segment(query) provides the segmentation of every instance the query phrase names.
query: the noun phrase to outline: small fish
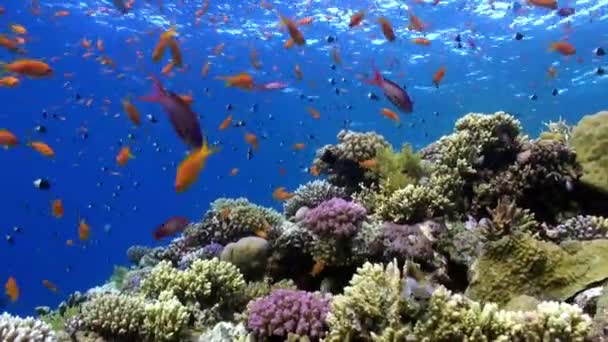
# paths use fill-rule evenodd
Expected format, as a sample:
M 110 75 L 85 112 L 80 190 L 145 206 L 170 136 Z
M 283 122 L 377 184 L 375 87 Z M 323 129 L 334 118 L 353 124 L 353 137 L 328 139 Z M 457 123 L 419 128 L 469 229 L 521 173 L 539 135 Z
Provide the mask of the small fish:
M 285 49 L 290 49 L 294 44 L 294 40 L 291 38 L 289 38 L 289 39 L 285 41 L 284 46 Z
M 558 42 L 556 42 L 552 43 L 549 49 L 549 51 L 555 51 L 563 55 L 567 56 L 576 54 L 576 50 L 574 46 L 570 43 L 562 41 Z
M 136 107 L 132 104 L 128 98 L 122 100 L 123 109 L 127 114 L 127 116 L 132 123 L 136 126 L 140 126 L 141 124 L 141 117 L 140 113 Z
M 182 67 L 183 63 L 182 56 L 179 46 L 176 39 L 174 38 L 169 40 L 169 46 L 172 58 L 172 63 L 173 65 L 178 67 Z
M 253 47 L 250 52 L 250 60 L 251 64 L 254 69 L 261 69 L 262 65 L 259 61 L 257 57 L 257 52 Z
M 201 71 L 201 76 L 204 78 L 206 78 L 209 72 L 210 68 L 210 62 L 207 61 L 203 66 L 203 67 Z
M 277 187 L 273 192 L 273 194 L 272 195 L 275 200 L 280 201 L 285 201 L 293 197 L 295 195 L 292 193 L 290 193 L 286 191 L 285 187 Z
M 165 90 L 159 80 L 154 77 L 154 86 L 151 94 L 140 98 L 143 101 L 159 103 L 168 115 L 171 123 L 178 136 L 189 146 L 195 148 L 200 148 L 203 143 L 203 139 L 200 125 L 197 114 L 192 111 L 191 107 L 180 98 L 177 94 Z
M 320 119 L 321 115 L 319 111 L 314 108 L 310 107 L 308 107 L 307 110 L 310 114 L 313 119 Z
M 254 151 L 258 151 L 257 150 L 259 146 L 259 143 L 256 135 L 248 132 L 247 134 L 246 132 L 244 138 L 247 143 L 251 145 Z
M 305 45 L 306 41 L 303 35 L 299 29 L 298 30 L 297 24 L 292 21 L 286 17 L 282 15 L 281 16 L 281 20 L 282 24 L 286 25 L 289 34 L 291 38 L 295 44 L 300 46 Z
M 390 42 L 391 42 L 395 41 L 396 37 L 392 26 L 390 22 L 384 17 L 380 17 L 377 22 L 381 25 L 381 29 L 385 38 Z
M 54 217 L 59 219 L 63 217 L 65 212 L 63 205 L 63 203 L 61 199 L 56 199 L 52 201 L 51 206 L 51 212 Z
M 189 223 L 189 219 L 187 217 L 179 216 L 175 216 L 168 219 L 155 230 L 154 229 L 152 233 L 154 240 L 160 240 L 166 237 L 169 237 L 181 232 L 182 232 Z
M 22 25 L 18 24 L 14 24 L 10 26 L 11 29 L 14 33 L 22 35 L 26 35 L 27 33 L 27 29 Z
M 167 46 L 171 40 L 173 40 L 177 34 L 175 26 L 171 26 L 168 31 L 162 33 L 159 40 L 154 49 L 152 54 L 152 58 L 153 62 L 158 62 L 163 56 Z
M 263 84 L 258 85 L 257 88 L 260 90 L 275 90 L 284 89 L 288 87 L 288 84 L 283 82 L 275 81 L 273 82 L 271 82 Z
M 439 86 L 446 73 L 446 68 L 447 67 L 443 66 L 434 74 L 432 81 L 436 88 L 439 88 Z
M 20 291 L 15 278 L 12 276 L 10 276 L 5 284 L 5 292 L 6 294 L 12 302 L 14 302 L 18 300 L 20 293 Z
M 412 39 L 412 42 L 417 45 L 429 46 L 431 43 L 432 42 L 428 39 L 424 38 L 414 38 L 416 39 Z
M 312 176 L 317 177 L 320 175 L 320 172 L 317 166 L 311 166 L 308 171 Z
M 365 11 L 360 11 L 351 15 L 349 23 L 349 28 L 352 28 L 356 26 L 359 26 L 363 20 L 365 16 Z
M 413 31 L 422 32 L 424 31 L 427 25 L 421 20 L 411 11 L 409 11 L 408 16 L 409 16 L 409 20 L 408 29 Z
M 311 16 L 300 19 L 296 23 L 297 26 L 310 25 L 314 21 L 314 17 Z
M 202 169 L 204 169 L 207 160 L 209 156 L 217 152 L 217 149 L 210 149 L 206 140 L 204 140 L 201 148 L 190 153 L 178 166 L 176 171 L 175 186 L 175 191 L 179 193 L 183 192 L 196 182 Z
M 135 158 L 132 154 L 129 147 L 127 146 L 126 146 L 122 148 L 121 149 L 115 158 L 118 165 L 122 167 L 126 165 L 129 160 Z
M 316 259 L 314 264 L 310 272 L 310 274 L 312 277 L 316 277 L 324 270 L 326 266 L 326 262 L 322 260 L 318 259 Z
M 7 76 L 0 78 L 0 86 L 3 87 L 14 87 L 18 85 L 19 85 L 20 81 L 19 79 L 13 76 Z
M 362 168 L 369 169 L 373 169 L 377 167 L 378 163 L 376 159 L 367 159 L 369 160 L 360 161 L 359 164 Z M 397 114 L 393 112 L 395 115 Z M 398 118 L 397 116 L 397 120 L 398 122 Z
M 294 71 L 298 80 L 302 80 L 303 78 L 303 73 L 299 65 L 297 63 L 294 67 Z
M 232 168 L 230 172 L 230 176 L 235 176 L 239 173 L 239 169 L 237 168 Z
M 366 83 L 380 87 L 383 91 L 386 98 L 394 105 L 402 111 L 406 113 L 409 113 L 413 111 L 413 102 L 405 90 L 395 83 L 383 77 L 378 70 L 374 70 L 374 78 L 366 81 Z
M 390 119 L 398 123 L 400 121 L 399 117 L 397 113 L 387 108 L 382 108 L 380 112 L 381 112 L 381 114 Z
M 105 48 L 104 43 L 102 39 L 98 38 L 96 42 L 96 46 L 97 48 L 100 52 L 104 52 L 105 50 Z
M 78 230 L 79 240 L 81 241 L 85 241 L 89 239 L 90 237 L 90 226 L 86 223 L 85 219 L 80 218 L 79 221 L 78 226 Z
M 213 50 L 214 55 L 218 56 L 221 55 L 224 49 L 225 45 L 224 43 L 221 43 L 217 45 Z
M 528 0 L 527 3 L 534 6 L 539 7 L 555 10 L 558 7 L 557 0 Z
M 569 7 L 562 7 L 564 8 L 560 8 L 557 12 L 560 17 L 567 17 L 575 14 L 576 11 L 575 8 Z
M 336 47 L 335 46 L 332 50 L 332 58 L 335 64 L 341 64 L 341 59 L 339 49 Z
M 272 226 L 265 220 L 267 219 L 262 219 L 262 226 L 260 227 L 256 227 L 254 230 L 254 234 L 258 237 L 259 237 L 263 239 L 267 239 L 268 238 L 268 234 L 272 228 Z
M 37 78 L 47 77 L 53 75 L 53 70 L 47 63 L 37 60 L 25 59 L 21 59 L 23 60 L 18 60 L 11 63 L 6 63 L 0 62 L 0 67 L 5 71 L 19 74 Z
M 5 129 L 0 129 L 0 146 L 4 147 L 6 150 L 7 148 L 16 146 L 18 144 L 18 140 L 16 136 L 11 132 Z
M 301 150 L 305 149 L 305 144 L 303 143 L 295 143 L 293 146 L 294 149 L 297 150 Z
M 549 67 L 547 71 L 547 77 L 551 79 L 556 77 L 557 73 L 557 71 L 556 69 L 553 65 Z
M 54 151 L 50 146 L 43 142 L 38 141 L 34 141 L 29 143 L 28 142 L 28 146 L 32 147 L 33 149 L 42 155 L 46 157 L 52 157 L 56 156 Z
M 219 76 L 215 79 L 225 80 L 225 87 L 235 87 L 247 90 L 253 89 L 255 85 L 254 81 L 251 75 L 246 72 L 243 72 L 233 76 Z
M 53 283 L 46 279 L 45 278 L 42 282 L 43 286 L 45 287 L 53 293 L 57 294 L 59 291 L 58 287 Z
M 218 128 L 219 130 L 223 130 L 229 127 L 232 121 L 232 115 L 230 114 L 225 118 Z

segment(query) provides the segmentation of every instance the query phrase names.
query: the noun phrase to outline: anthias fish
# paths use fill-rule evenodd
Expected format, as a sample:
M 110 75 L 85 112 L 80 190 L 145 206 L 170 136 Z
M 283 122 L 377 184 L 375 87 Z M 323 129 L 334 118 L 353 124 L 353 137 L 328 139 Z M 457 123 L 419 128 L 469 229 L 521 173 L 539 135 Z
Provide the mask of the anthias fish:
M 166 237 L 172 236 L 184 230 L 184 228 L 188 225 L 189 221 L 188 217 L 178 216 L 174 216 L 167 220 L 155 230 L 152 232 L 154 240 L 159 240 Z
M 413 102 L 405 90 L 395 83 L 383 77 L 378 70 L 374 70 L 374 78 L 366 81 L 369 84 L 375 85 L 379 87 L 383 90 L 384 94 L 388 100 L 400 110 L 405 113 L 411 113 L 413 110 Z

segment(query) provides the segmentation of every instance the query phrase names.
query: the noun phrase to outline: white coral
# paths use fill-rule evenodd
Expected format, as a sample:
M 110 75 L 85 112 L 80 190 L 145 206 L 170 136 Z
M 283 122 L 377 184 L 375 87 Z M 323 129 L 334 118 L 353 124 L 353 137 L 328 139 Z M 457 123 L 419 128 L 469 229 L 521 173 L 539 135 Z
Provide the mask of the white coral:
M 0 317 L 0 341 L 7 342 L 52 342 L 58 340 L 48 324 L 32 317 L 21 318 L 4 312 Z

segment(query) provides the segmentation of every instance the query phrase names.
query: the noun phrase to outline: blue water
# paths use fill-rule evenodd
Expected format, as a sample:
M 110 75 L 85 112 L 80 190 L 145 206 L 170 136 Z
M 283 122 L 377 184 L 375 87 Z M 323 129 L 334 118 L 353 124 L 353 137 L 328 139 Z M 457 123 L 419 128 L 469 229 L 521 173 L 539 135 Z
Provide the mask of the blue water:
M 592 54 L 594 47 L 608 48 L 608 0 L 560 1 L 560 6 L 573 6 L 578 13 L 562 20 L 553 11 L 525 6 L 519 15 L 510 8 L 512 1 L 494 1 L 494 11 L 488 1 L 441 0 L 437 6 L 409 1 L 271 1 L 283 14 L 298 19 L 314 15 L 314 23 L 301 28 L 308 42 L 304 48 L 283 49 L 287 34 L 279 30 L 277 13 L 260 8 L 259 1 L 212 1 L 199 26 L 194 25 L 195 13 L 203 1 L 164 0 L 162 14 L 154 1 L 137 0 L 130 15 L 120 15 L 109 2 L 88 0 L 79 2 L 43 1 L 40 16 L 31 15 L 29 2 L 11 0 L 2 2 L 6 14 L 0 15 L 0 32 L 11 34 L 9 25 L 19 23 L 28 29 L 25 46 L 28 58 L 45 59 L 56 71 L 51 79 L 23 79 L 17 88 L 0 88 L 0 127 L 14 132 L 22 142 L 42 139 L 56 151 L 56 157 L 50 160 L 23 146 L 0 152 L 1 175 L 0 180 L 0 233 L 12 235 L 14 244 L 0 240 L 0 282 L 14 275 L 22 293 L 17 302 L 4 301 L 4 310 L 18 314 L 31 314 L 35 305 L 56 305 L 69 293 L 99 285 L 109 278 L 114 264 L 127 264 L 125 249 L 134 244 L 156 245 L 150 232 L 170 216 L 183 215 L 198 221 L 211 201 L 219 196 L 246 197 L 257 204 L 282 208 L 271 196 L 273 188 L 284 185 L 289 191 L 312 178 L 303 169 L 311 164 L 316 148 L 335 141 L 335 134 L 346 125 L 355 130 L 377 130 L 397 146 L 406 141 L 419 148 L 450 132 L 455 121 L 465 113 L 507 111 L 517 115 L 529 135 L 538 135 L 544 122 L 562 117 L 570 122 L 607 107 L 608 77 L 593 74 L 598 66 L 608 67 L 608 61 Z M 148 75 L 158 74 L 169 57 L 154 65 L 150 56 L 160 34 L 175 22 L 187 70 L 161 79 L 166 87 L 178 93 L 193 92 L 195 111 L 201 115 L 204 134 L 223 146 L 221 152 L 211 157 L 198 182 L 184 194 L 174 194 L 175 167 L 187 152 L 158 105 L 136 100 L 152 87 Z M 393 108 L 378 89 L 359 81 L 372 70 L 372 60 L 389 80 L 405 85 L 414 102 L 414 113 L 401 116 L 401 127 L 378 113 L 382 107 Z M 261 92 L 227 88 L 214 77 L 242 72 L 251 72 L 257 82 L 284 81 L 291 87 L 284 91 Z M 159 121 L 135 129 L 122 112 L 121 100 L 130 94 L 142 115 L 153 114 Z M 100 53 L 86 59 L 80 39 L 103 39 L 107 55 L 116 63 L 115 71 L 94 60 Z M 433 43 L 428 47 L 414 45 L 410 40 L 423 35 L 406 30 L 408 5 L 429 27 L 426 35 Z M 565 38 L 577 47 L 577 55 L 570 58 L 546 51 L 550 43 Z M 391 21 L 399 38 L 393 44 L 385 41 L 375 20 L 382 14 Z M 231 103 L 234 120 L 243 120 L 247 125 L 219 132 L 217 128 L 228 114 L 226 106 Z M 136 158 L 120 169 L 114 161 L 119 148 L 129 144 Z M 244 132 L 254 132 L 260 140 L 260 150 L 248 161 Z M 349 31 L 347 25 L 352 12 L 369 9 L 364 25 Z M 61 197 L 67 214 L 61 220 L 50 216 L 50 201 Z M 78 216 L 91 224 L 91 240 L 78 242 Z M 431 85 L 432 74 L 444 64 L 448 70 L 439 90 Z M 38 177 L 48 178 L 53 186 L 48 192 L 37 189 L 31 183 Z M 258 72 L 251 67 L 249 54 L 254 47 L 263 66 Z M 332 70 L 331 49 L 338 46 L 343 63 Z M 55 295 L 41 284 L 45 278 L 59 286 L 61 293 Z M 199 72 L 206 61 L 212 61 L 209 76 L 203 80 Z M 313 120 L 306 110 L 309 106 L 321 111 L 321 120 Z M 558 71 L 556 79 L 547 79 L 547 70 L 553 63 Z M 10 61 L 18 57 L 0 49 L 0 60 Z M 305 80 L 296 81 L 294 65 L 299 63 Z M 458 50 L 453 38 L 460 32 L 464 47 Z M 215 56 L 212 49 L 224 42 L 223 55 Z M 306 143 L 306 150 L 294 152 L 293 143 Z M 370 90 L 380 96 L 379 102 L 367 99 Z M 512 39 L 517 30 L 526 36 L 521 42 Z M 58 10 L 69 10 L 68 17 L 54 17 Z M 47 134 L 35 132 L 35 125 L 45 125 Z M 328 34 L 338 38 L 332 45 L 325 42 Z M 229 177 L 231 168 L 240 169 L 238 176 Z M 76 241 L 73 247 L 65 245 L 68 238 Z M 271 34 L 273 39 L 264 39 L 263 30 Z M 475 42 L 475 50 L 466 43 L 470 38 Z M 551 96 L 552 89 L 559 89 L 560 95 Z M 92 98 L 90 107 L 83 103 Z

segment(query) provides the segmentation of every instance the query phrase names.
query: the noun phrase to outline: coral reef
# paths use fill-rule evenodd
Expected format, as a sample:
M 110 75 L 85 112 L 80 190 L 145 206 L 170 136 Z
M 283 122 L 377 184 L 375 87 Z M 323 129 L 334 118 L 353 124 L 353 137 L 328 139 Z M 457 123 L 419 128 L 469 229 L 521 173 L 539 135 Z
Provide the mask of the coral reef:
M 87 328 L 108 338 L 129 339 L 134 339 L 145 334 L 143 328 L 145 316 L 145 303 L 144 298 L 124 295 L 110 294 L 103 294 L 95 297 L 83 304 L 81 318 Z
M 323 180 L 316 180 L 300 186 L 293 193 L 294 196 L 286 201 L 284 205 L 284 213 L 287 218 L 294 217 L 299 209 L 304 207 L 309 208 L 313 208 L 319 205 L 320 203 L 333 198 L 345 198 L 346 196 L 344 189 L 331 184 Z
M 220 259 L 223 261 L 229 262 L 237 266 L 246 279 L 251 279 L 260 278 L 264 275 L 270 251 L 270 245 L 266 240 L 258 237 L 247 237 L 239 239 L 237 242 L 227 244 L 221 254 Z
M 21 318 L 4 313 L 0 315 L 0 340 L 7 342 L 18 342 L 22 341 L 35 342 L 53 342 L 57 340 L 54 333 L 49 325 L 31 317 Z
M 593 115 L 589 115 L 582 118 L 572 131 L 572 136 L 568 143 L 577 151 L 577 157 L 583 168 L 584 172 L 582 180 L 595 186 L 601 189 L 605 192 L 608 192 L 608 156 L 607 152 L 608 136 L 608 111 L 603 111 Z
M 589 215 L 579 215 L 569 219 L 554 227 L 545 225 L 543 232 L 543 236 L 553 241 L 558 242 L 569 240 L 590 240 L 608 238 L 608 218 Z
M 317 341 L 325 336 L 327 326 L 325 321 L 329 308 L 330 298 L 324 295 L 295 290 L 282 289 L 278 289 L 271 292 L 268 296 L 257 299 L 249 303 L 248 308 L 248 318 L 247 327 L 257 336 L 270 336 L 286 337 L 290 332 L 301 336 L 306 336 L 312 340 Z
M 359 224 L 366 216 L 366 210 L 360 204 L 353 202 L 349 202 L 339 198 L 333 198 L 321 203 L 316 207 L 307 212 L 304 218 L 304 225 L 314 233 L 319 236 L 327 236 L 338 239 L 344 238 L 348 238 L 356 234 Z

